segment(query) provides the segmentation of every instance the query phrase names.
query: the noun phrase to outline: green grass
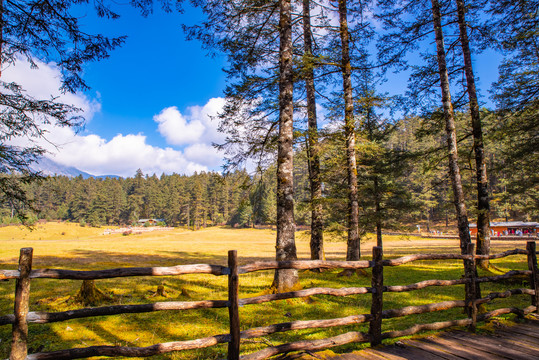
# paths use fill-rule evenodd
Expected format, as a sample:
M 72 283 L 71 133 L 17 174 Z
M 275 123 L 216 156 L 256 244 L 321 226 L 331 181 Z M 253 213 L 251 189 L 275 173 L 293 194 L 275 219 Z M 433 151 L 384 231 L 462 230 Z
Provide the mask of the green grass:
M 137 235 L 103 235 L 103 228 L 82 228 L 75 224 L 43 224 L 31 232 L 23 228 L 8 227 L 0 229 L 0 269 L 16 269 L 19 248 L 30 246 L 34 248 L 34 268 L 95 269 L 135 266 L 169 266 L 181 264 L 205 263 L 226 265 L 227 250 L 237 249 L 241 265 L 255 260 L 274 259 L 275 232 L 267 230 L 213 228 L 194 232 L 181 229 Z M 29 324 L 29 346 L 34 349 L 43 346 L 43 351 L 99 345 L 146 346 L 162 342 L 187 340 L 228 332 L 228 309 L 205 309 L 179 312 L 171 311 L 81 319 L 51 324 Z M 99 288 L 114 297 L 114 304 L 140 304 L 157 301 L 184 301 L 227 299 L 227 278 L 208 275 L 188 275 L 177 277 L 152 277 L 112 279 L 95 281 Z M 314 296 L 309 299 L 294 299 L 241 307 L 240 314 L 242 329 L 296 320 L 329 319 L 370 312 L 370 294 L 346 297 Z M 462 261 L 421 261 L 398 267 L 385 267 L 384 272 L 384 285 L 405 285 L 428 279 L 455 279 L 463 276 Z M 63 311 L 81 307 L 68 299 L 78 291 L 81 282 L 68 280 L 33 279 L 30 311 Z M 448 287 L 433 287 L 413 292 L 384 294 L 384 309 L 396 308 L 464 298 L 464 286 Z M 458 240 L 441 240 L 385 236 L 385 257 L 396 257 L 411 253 L 459 252 Z M 276 334 L 242 344 L 242 352 L 251 352 L 270 344 L 276 344 L 304 339 L 319 339 L 337 335 L 351 330 L 367 332 L 368 324 L 342 328 L 314 329 Z M 302 287 L 333 287 L 370 286 L 370 276 L 337 277 L 338 271 L 319 273 L 307 271 L 300 273 Z M 415 324 L 464 318 L 462 308 L 430 314 L 416 315 L 383 321 L 383 331 L 404 329 Z M 249 297 L 265 293 L 272 282 L 273 272 L 267 271 L 240 275 L 240 297 Z M 226 357 L 226 344 L 206 349 L 154 356 L 154 359 L 216 359 Z M 14 281 L 0 282 L 0 307 L 2 315 L 13 312 L 13 299 Z M 510 306 L 524 307 L 530 304 L 530 296 L 521 295 L 508 299 L 496 300 L 487 306 L 487 310 Z M 519 255 L 493 261 L 503 271 L 526 268 L 526 257 Z M 346 246 L 343 242 L 326 242 L 327 259 L 344 259 Z M 0 330 L 0 357 L 8 357 L 11 334 L 10 326 L 2 326 Z M 309 259 L 309 240 L 306 234 L 297 234 L 298 256 L 302 259 Z M 528 285 L 514 283 L 510 284 L 482 284 L 482 294 Z M 494 242 L 492 251 L 497 252 L 517 247 L 525 249 L 525 242 Z M 370 259 L 372 239 L 362 245 L 363 259 Z M 164 284 L 168 297 L 151 297 L 159 284 Z M 363 345 L 351 344 L 333 350 L 343 352 L 360 349 Z

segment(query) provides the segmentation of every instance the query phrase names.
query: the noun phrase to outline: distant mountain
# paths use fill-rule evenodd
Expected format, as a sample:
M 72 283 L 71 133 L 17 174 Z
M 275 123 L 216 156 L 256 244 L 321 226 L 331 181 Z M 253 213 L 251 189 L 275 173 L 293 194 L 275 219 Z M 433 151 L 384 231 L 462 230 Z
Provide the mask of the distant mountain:
M 44 176 L 52 176 L 56 175 L 61 176 L 74 177 L 81 176 L 85 179 L 90 178 L 121 178 L 116 175 L 104 175 L 96 176 L 80 170 L 74 167 L 65 166 L 58 163 L 46 157 L 42 157 L 38 162 L 32 165 L 32 169 L 36 171 L 40 171 Z

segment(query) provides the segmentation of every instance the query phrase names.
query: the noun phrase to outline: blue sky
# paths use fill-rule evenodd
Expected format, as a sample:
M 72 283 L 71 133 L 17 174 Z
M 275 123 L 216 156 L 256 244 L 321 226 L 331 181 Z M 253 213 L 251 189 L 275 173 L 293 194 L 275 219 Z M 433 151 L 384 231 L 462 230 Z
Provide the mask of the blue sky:
M 153 14 L 144 19 L 137 10 L 125 5 L 118 5 L 117 9 L 121 16 L 119 20 L 98 19 L 91 10 L 82 10 L 80 15 L 81 27 L 91 33 L 100 33 L 110 36 L 128 35 L 125 45 L 111 52 L 109 59 L 89 64 L 85 68 L 84 77 L 91 89 L 83 93 L 61 94 L 57 91 L 60 86 L 59 73 L 54 63 L 39 63 L 39 70 L 30 70 L 24 62 L 3 72 L 3 79 L 17 81 L 35 97 L 59 96 L 59 100 L 81 107 L 87 120 L 85 127 L 76 134 L 73 129 L 46 127 L 48 141 L 42 144 L 50 152 L 48 156 L 63 165 L 72 166 L 95 175 L 133 176 L 139 167 L 147 174 L 175 173 L 190 174 L 195 171 L 220 170 L 222 156 L 212 146 L 212 142 L 223 142 L 223 135 L 217 132 L 217 122 L 212 119 L 220 110 L 224 102 L 222 95 L 225 85 L 225 76 L 221 69 L 225 66 L 225 57 L 209 58 L 198 41 L 185 41 L 181 23 L 194 24 L 203 16 L 196 10 L 188 8 L 184 14 L 166 13 L 156 7 Z M 496 79 L 499 55 L 489 52 L 477 57 L 475 65 L 485 100 L 490 83 Z M 406 75 L 401 74 L 390 79 L 381 90 L 396 93 L 406 90 Z
M 91 17 L 88 28 L 92 31 L 114 36 L 127 34 L 128 38 L 123 46 L 112 52 L 110 58 L 99 62 L 92 63 L 88 66 L 84 77 L 92 88 L 90 95 L 95 97 L 95 92 L 99 92 L 102 109 L 87 126 L 88 132 L 96 132 L 108 138 L 127 130 L 138 129 L 146 134 L 151 145 L 163 146 L 163 138 L 157 133 L 156 128 L 149 119 L 166 107 L 176 106 L 182 111 L 191 106 L 203 105 L 211 98 L 220 97 L 225 85 L 225 78 L 221 69 L 224 65 L 224 57 L 209 58 L 196 41 L 186 41 L 180 25 L 184 23 L 191 24 L 202 17 L 198 11 L 191 9 L 182 14 L 176 12 L 166 13 L 157 7 L 153 14 L 145 18 L 135 9 L 128 6 L 120 7 L 121 18 L 114 20 L 98 19 Z
M 223 141 L 223 136 L 217 132 L 217 122 L 213 120 L 223 105 L 222 93 L 225 85 L 224 67 L 224 57 L 208 57 L 197 41 L 185 41 L 181 23 L 192 24 L 202 17 L 198 11 L 189 8 L 183 15 L 176 12 L 166 13 L 158 8 L 148 17 L 142 17 L 138 11 L 127 5 L 116 5 L 116 9 L 121 15 L 120 19 L 110 20 L 96 17 L 92 9 L 80 8 L 80 22 L 82 30 L 92 33 L 101 33 L 109 37 L 128 35 L 125 45 L 111 52 L 108 59 L 86 65 L 83 76 L 91 89 L 83 93 L 71 94 L 59 94 L 60 74 L 54 63 L 38 62 L 39 70 L 33 70 L 22 60 L 15 66 L 5 69 L 3 79 L 20 83 L 30 94 L 40 98 L 55 96 L 61 101 L 81 108 L 86 119 L 86 125 L 76 133 L 71 129 L 43 126 L 47 131 L 47 140 L 40 144 L 50 152 L 46 156 L 63 165 L 71 166 L 95 175 L 107 174 L 125 176 L 133 176 L 139 167 L 146 174 L 176 173 L 190 174 L 196 171 L 220 170 L 223 158 L 211 145 Z M 20 139 L 19 143 L 28 145 L 28 139 Z

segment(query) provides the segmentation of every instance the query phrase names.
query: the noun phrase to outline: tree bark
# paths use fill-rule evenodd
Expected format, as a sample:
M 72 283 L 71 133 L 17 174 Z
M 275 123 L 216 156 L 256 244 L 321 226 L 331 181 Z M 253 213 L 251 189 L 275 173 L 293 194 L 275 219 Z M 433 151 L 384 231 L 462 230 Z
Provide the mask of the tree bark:
M 83 280 L 83 281 L 78 293 L 75 295 L 74 300 L 79 302 L 85 305 L 89 305 L 94 306 L 99 304 L 105 302 L 112 300 L 110 297 L 97 288 L 95 284 L 95 280 Z
M 308 139 L 308 158 L 311 204 L 312 209 L 311 214 L 311 237 L 310 241 L 311 257 L 312 260 L 325 260 L 325 256 L 323 244 L 323 225 L 322 206 L 321 202 L 322 196 L 322 190 L 320 172 L 320 163 L 318 137 L 318 131 L 316 107 L 313 57 L 311 31 L 310 0 L 303 0 L 304 61 L 306 62 L 304 69 L 305 82 L 307 98 L 308 131 L 307 135 Z
M 377 244 L 378 247 L 383 248 L 382 224 L 381 204 L 379 183 L 379 179 L 376 174 L 374 177 L 374 185 L 375 207 L 376 230 Z
M 351 76 L 351 66 L 349 50 L 349 36 L 347 18 L 347 0 L 339 0 L 339 11 L 342 63 L 343 88 L 345 111 L 345 122 L 344 126 L 346 142 L 347 164 L 349 205 L 348 206 L 348 229 L 347 252 L 346 260 L 351 261 L 359 260 L 360 256 L 359 217 L 359 210 L 357 184 L 357 169 L 355 149 L 355 124 L 353 110 L 353 98 Z
M 291 21 L 291 0 L 280 0 L 280 20 L 279 24 L 280 40 L 280 73 L 279 92 L 279 134 L 277 168 L 277 226 L 276 249 L 276 261 L 297 260 L 295 241 L 294 200 L 293 177 L 293 62 L 292 26 Z M 276 270 L 273 285 L 277 292 L 282 292 L 296 287 L 298 282 L 297 270 L 292 269 Z
M 33 249 L 31 248 L 23 248 L 20 250 L 19 265 L 19 271 L 20 275 L 16 282 L 14 312 L 14 320 L 12 328 L 12 338 L 10 356 L 10 360 L 21 360 L 26 359 L 28 351 L 28 323 L 27 319 L 29 310 L 30 292 L 30 276 L 32 267 Z
M 482 127 L 473 70 L 466 22 L 465 17 L 465 7 L 464 0 L 456 0 L 461 43 L 464 60 L 467 88 L 471 118 L 473 138 L 473 146 L 475 155 L 476 169 L 477 199 L 477 208 L 478 212 L 477 221 L 477 244 L 476 253 L 479 255 L 488 255 L 490 251 L 490 228 L 489 224 L 490 214 L 490 207 L 488 195 L 488 182 L 482 132 Z M 479 266 L 485 269 L 489 267 L 489 260 L 479 260 Z
M 440 5 L 438 0 L 431 0 L 432 5 L 433 21 L 437 51 L 437 59 L 439 70 L 444 116 L 446 128 L 447 143 L 449 155 L 449 169 L 454 198 L 454 202 L 456 209 L 458 227 L 460 243 L 461 253 L 466 254 L 468 244 L 471 244 L 468 219 L 460 173 L 458 162 L 458 158 L 456 132 L 453 106 L 452 106 L 447 67 L 446 62 L 446 56 L 441 21 Z

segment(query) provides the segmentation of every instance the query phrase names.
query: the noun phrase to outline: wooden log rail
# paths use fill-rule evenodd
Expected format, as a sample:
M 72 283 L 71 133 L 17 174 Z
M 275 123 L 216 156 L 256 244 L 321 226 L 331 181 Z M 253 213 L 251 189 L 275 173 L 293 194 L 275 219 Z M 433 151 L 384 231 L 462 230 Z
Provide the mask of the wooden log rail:
M 173 276 L 189 274 L 200 274 L 229 275 L 229 268 L 217 265 L 199 264 L 192 264 L 190 265 L 181 265 L 170 267 L 144 267 L 122 268 L 99 270 L 83 271 L 56 269 L 49 269 L 31 270 L 29 277 L 31 279 L 41 278 L 56 279 L 87 280 L 93 280 L 114 278 L 123 277 L 146 276 Z M 16 270 L 0 270 L 0 280 L 13 279 L 19 278 L 20 272 Z
M 370 342 L 373 346 L 385 339 L 411 335 L 421 331 L 442 329 L 453 326 L 468 326 L 473 329 L 477 321 L 484 321 L 494 316 L 512 313 L 521 316 L 538 311 L 539 293 L 539 273 L 537 263 L 535 242 L 528 242 L 526 250 L 516 249 L 490 255 L 474 255 L 473 247 L 469 247 L 467 254 L 415 254 L 393 259 L 383 259 L 382 248 L 373 247 L 373 261 L 261 261 L 239 266 L 236 251 L 229 251 L 228 266 L 200 264 L 165 267 L 139 267 L 84 271 L 53 269 L 32 270 L 32 248 L 21 249 L 19 270 L 0 270 L 0 280 L 17 279 L 14 314 L 0 316 L 0 325 L 12 325 L 12 342 L 10 359 L 75 359 L 95 356 L 124 357 L 145 357 L 175 351 L 204 348 L 222 343 L 228 343 L 228 359 L 263 359 L 280 354 L 296 351 L 312 351 L 357 342 Z M 89 317 L 171 310 L 184 310 L 218 308 L 229 308 L 230 332 L 199 339 L 157 344 L 146 347 L 96 346 L 43 353 L 27 354 L 28 323 L 49 323 Z M 131 305 L 117 305 L 73 310 L 61 312 L 29 312 L 30 280 L 40 278 L 86 280 L 138 276 L 177 276 L 187 274 L 228 275 L 228 300 L 176 301 Z M 276 324 L 240 331 L 240 307 L 287 299 L 307 297 L 315 295 L 348 296 L 371 293 L 372 298 L 371 312 L 342 318 L 318 320 L 301 320 Z M 372 287 L 312 288 L 289 292 L 245 298 L 239 298 L 239 275 L 257 271 L 281 269 L 361 269 L 372 268 Z M 417 261 L 430 260 L 463 260 L 466 277 L 453 280 L 426 280 L 414 284 L 385 286 L 383 282 L 384 266 L 397 266 Z M 255 338 L 288 331 L 356 325 L 369 322 L 369 333 L 353 331 L 326 339 L 302 341 L 268 347 L 256 353 L 240 356 L 241 339 Z M 383 293 L 412 291 L 434 286 L 449 286 L 466 284 L 465 299 L 394 309 L 383 310 Z M 382 332 L 382 320 L 386 319 L 445 310 L 459 307 L 467 309 L 468 317 L 463 319 L 416 325 L 404 330 Z M 497 276 L 477 277 L 474 262 L 478 259 L 497 259 L 517 254 L 527 255 L 528 270 L 513 271 Z M 513 289 L 478 297 L 477 284 L 500 281 L 523 275 L 530 277 L 530 289 Z M 511 308 L 497 309 L 485 314 L 477 314 L 477 305 L 520 294 L 530 295 L 532 304 L 525 309 Z

